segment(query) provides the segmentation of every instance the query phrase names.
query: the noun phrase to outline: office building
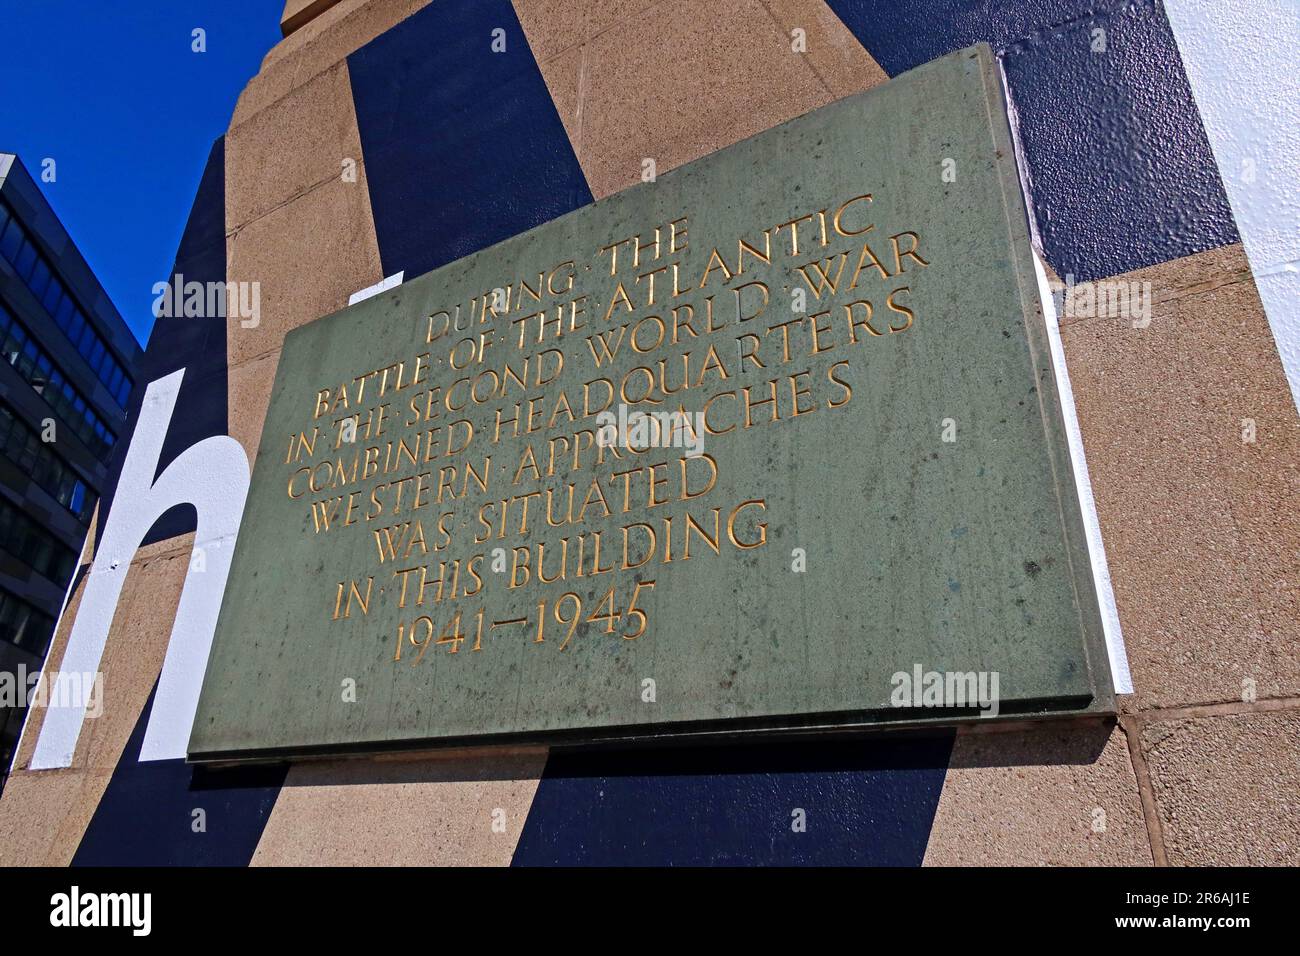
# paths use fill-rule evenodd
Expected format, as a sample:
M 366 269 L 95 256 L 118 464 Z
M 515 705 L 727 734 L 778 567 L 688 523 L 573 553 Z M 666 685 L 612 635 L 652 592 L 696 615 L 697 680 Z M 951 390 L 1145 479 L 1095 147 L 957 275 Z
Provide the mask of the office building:
M 28 676 L 40 670 L 98 502 L 108 480 L 111 459 L 127 429 L 127 410 L 141 349 L 18 156 L 0 152 L 0 388 L 0 671 Z M 0 766 L 6 770 L 26 710 L 18 702 L 0 709 Z

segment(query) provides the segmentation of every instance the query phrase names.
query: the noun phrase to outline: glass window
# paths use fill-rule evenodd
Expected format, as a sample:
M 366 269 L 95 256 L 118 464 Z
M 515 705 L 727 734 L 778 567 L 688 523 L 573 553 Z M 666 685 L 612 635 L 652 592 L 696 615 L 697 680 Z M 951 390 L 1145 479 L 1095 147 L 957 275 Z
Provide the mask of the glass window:
M 58 413 L 91 448 L 99 456 L 112 444 L 112 437 L 83 396 L 63 375 L 40 345 L 30 338 L 21 324 L 13 321 L 8 311 L 0 305 L 0 337 L 5 340 L 4 360 L 10 363 L 44 398 L 47 404 Z M 104 366 L 111 364 L 111 358 L 104 352 Z M 97 447 L 97 441 L 105 447 Z
M 33 263 L 31 276 L 28 282 L 29 289 L 40 302 L 52 277 L 50 271 L 43 260 L 38 256 Z
M 65 294 L 61 299 L 54 314 L 56 322 L 60 327 L 66 330 L 71 319 L 72 315 L 75 310 L 75 306 L 72 299 Z
M 42 303 L 49 315 L 54 316 L 59 303 L 63 296 L 63 289 L 62 284 L 58 278 L 52 276 L 50 283 L 42 298 Z
M 94 332 L 88 322 L 83 324 L 75 344 L 80 354 L 84 357 L 88 355 L 90 350 L 91 344 L 95 337 Z
M 18 463 L 20 468 L 24 471 L 30 472 L 34 470 L 36 465 L 36 458 L 35 449 L 30 442 L 24 442 L 22 446 L 18 449 Z M 44 483 L 44 470 L 38 475 L 38 480 Z
M 13 263 L 15 270 L 52 318 L 63 329 L 74 346 L 100 380 L 123 408 L 129 396 L 131 383 L 117 381 L 118 365 L 107 345 L 74 302 L 61 281 L 53 272 L 9 212 L 0 204 L 0 211 L 5 215 L 0 220 L 0 252 Z
M 0 594 L 0 638 L 36 653 L 43 653 L 52 633 L 54 623 L 53 619 L 20 600 L 8 594 Z
M 78 480 L 75 480 L 71 493 L 69 503 L 70 509 L 76 514 L 80 515 L 86 503 L 86 488 L 84 484 Z
M 17 366 L 24 378 L 30 381 L 36 362 L 36 350 L 34 344 L 31 340 L 25 340 L 23 344 L 21 355 L 19 357 Z
M 6 205 L 0 204 L 0 234 L 3 234 L 5 228 L 10 218 Z
M 16 219 L 11 219 L 0 239 L 0 254 L 12 263 L 15 258 L 23 242 L 23 232 Z
M 26 283 L 30 278 L 32 269 L 36 262 L 36 250 L 25 238 L 14 260 L 14 268 L 19 275 Z
M 7 405 L 0 403 L 0 453 L 6 456 L 21 470 L 30 474 L 35 483 L 71 511 L 83 523 L 88 520 L 94 497 L 75 474 L 48 446 L 41 442 L 31 428 L 17 420 Z

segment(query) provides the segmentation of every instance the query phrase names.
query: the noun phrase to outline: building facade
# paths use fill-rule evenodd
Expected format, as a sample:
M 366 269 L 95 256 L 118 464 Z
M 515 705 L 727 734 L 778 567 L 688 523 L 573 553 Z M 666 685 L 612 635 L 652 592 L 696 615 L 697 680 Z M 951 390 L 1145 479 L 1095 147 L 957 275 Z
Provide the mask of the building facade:
M 1284 71 L 1299 30 L 1293 8 L 1263 0 L 1229 16 L 1183 0 L 1087 4 L 876 2 L 872 0 L 706 0 L 618 3 L 565 0 L 289 0 L 279 42 L 243 91 L 226 134 L 214 144 L 172 271 L 198 283 L 257 283 L 260 313 L 160 317 L 137 376 L 159 386 L 148 406 L 137 388 L 129 410 L 141 467 L 117 470 L 98 499 L 97 532 L 118 530 L 124 550 L 84 554 L 82 568 L 122 574 L 120 595 L 74 587 L 50 652 L 57 665 L 77 629 L 111 618 L 102 652 L 104 711 L 40 754 L 56 712 L 32 712 L 0 808 L 0 862 L 300 864 L 1293 864 L 1300 860 L 1300 636 L 1296 297 L 1294 79 Z M 649 161 L 663 173 L 979 41 L 993 48 L 1006 86 L 1035 250 L 1058 288 L 1146 289 L 1147 310 L 1121 319 L 1063 294 L 1059 327 L 1127 672 L 1114 713 L 930 731 L 660 749 L 500 746 L 231 767 L 192 765 L 149 742 L 166 736 L 179 711 L 160 674 L 213 638 L 200 607 L 213 556 L 230 545 L 244 494 L 206 484 L 199 456 L 256 455 L 286 334 L 345 307 L 358 291 L 418 276 L 642 182 Z M 195 486 L 194 508 L 148 485 L 168 472 Z M 131 495 L 115 495 L 121 474 L 132 474 Z
M 107 483 L 117 441 L 128 433 L 126 412 L 141 349 L 17 156 L 0 152 L 0 326 L 4 363 L 0 370 L 0 429 L 3 433 L 0 482 L 0 670 L 24 677 L 40 671 L 99 499 Z M 6 775 L 26 710 L 17 699 L 0 709 L 0 764 Z

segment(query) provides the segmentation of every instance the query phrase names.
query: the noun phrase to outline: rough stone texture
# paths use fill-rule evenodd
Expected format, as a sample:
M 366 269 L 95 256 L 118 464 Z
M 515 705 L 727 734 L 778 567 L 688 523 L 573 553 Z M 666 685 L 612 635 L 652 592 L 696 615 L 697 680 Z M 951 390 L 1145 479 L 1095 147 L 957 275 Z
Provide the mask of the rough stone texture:
M 837 98 L 865 90 L 886 81 L 888 77 L 883 69 L 823 0 L 760 0 L 786 37 L 788 46 L 794 43 L 794 29 L 803 29 L 807 61 L 827 89 Z
M 885 74 L 822 3 L 811 0 L 665 0 L 652 4 L 631 0 L 621 3 L 566 3 L 561 0 L 515 0 L 515 7 L 595 197 L 600 198 L 641 181 L 643 159 L 653 158 L 660 174 L 843 96 L 883 82 Z M 797 25 L 807 32 L 808 53 L 793 52 L 790 31 Z
M 275 373 L 281 351 L 277 349 L 229 370 L 229 422 L 228 433 L 242 445 L 247 454 L 251 468 L 260 444 L 265 416 L 269 403 Z
M 589 81 L 584 47 L 574 46 L 538 65 L 574 152 L 580 163 L 583 153 L 583 97 L 584 85 Z M 589 172 L 584 167 L 584 173 L 590 181 Z
M 161 670 L 193 544 L 193 533 L 139 549 L 126 579 L 101 664 L 104 703 L 102 716 L 84 722 L 70 769 L 27 771 L 44 712 L 35 712 L 19 749 L 0 804 L 0 865 L 66 865 L 72 858 Z M 74 594 L 51 647 L 50 662 L 60 661 L 84 591 L 84 580 Z
M 667 0 L 634 19 L 624 21 L 592 40 L 587 49 L 581 162 L 595 196 L 602 197 L 642 181 L 643 160 L 654 159 L 658 175 L 831 101 L 831 97 L 803 58 L 790 50 L 788 43 L 757 0 L 726 3 L 720 0 Z
M 1169 863 L 1176 865 L 1298 865 L 1300 855 L 1300 712 L 1292 711 L 1216 715 L 1154 723 L 1144 728 L 1142 739 L 1151 776 Z
M 611 27 L 626 20 L 641 18 L 657 5 L 660 0 L 512 0 L 517 15 L 527 35 L 532 52 L 539 63 L 549 60 L 561 53 L 578 47 L 603 33 Z
M 311 20 L 317 17 L 338 2 L 338 0 L 287 0 L 281 18 L 281 24 L 282 32 L 286 35 L 301 27 Z
M 430 758 L 309 762 L 292 766 L 252 862 L 256 865 L 509 865 L 546 760 L 546 750 L 525 750 L 505 754 L 453 753 Z M 493 831 L 494 818 L 504 824 L 503 832 Z
M 1135 329 L 1127 318 L 1064 319 L 1062 332 L 1106 548 L 1135 683 L 1138 707 L 1147 708 L 1242 700 L 1244 679 L 1253 680 L 1259 698 L 1300 695 L 1300 511 L 1295 504 L 1299 488 L 1300 428 L 1275 346 L 1239 243 L 1121 276 L 1117 280 L 1151 283 L 1152 315 L 1149 326 Z M 1255 422 L 1256 441 L 1242 442 L 1243 418 Z
M 284 95 L 340 61 L 352 52 L 426 5 L 431 0 L 342 0 L 281 41 L 264 57 L 261 70 L 246 86 L 236 105 L 231 126 L 236 126 Z
M 958 731 L 924 862 L 928 865 L 1151 865 L 1152 859 L 1126 736 L 1120 728 L 1091 722 L 1045 724 L 1029 729 L 1000 732 Z
M 225 148 L 226 228 L 228 233 L 327 182 L 341 180 L 345 158 L 361 166 L 363 158 L 346 64 L 343 60 L 229 130 Z
M 261 317 L 257 327 L 245 328 L 239 318 L 231 318 L 227 328 L 230 430 L 254 460 L 281 343 L 286 332 L 346 306 L 350 294 L 383 278 L 345 54 L 423 4 L 376 3 L 363 22 L 358 5 L 344 1 L 298 31 L 311 32 L 317 41 L 301 51 L 313 53 L 313 65 L 321 65 L 326 49 L 337 55 L 334 63 L 255 112 L 237 110 L 236 121 L 226 138 L 226 204 L 228 280 L 259 282 Z M 343 159 L 355 161 L 355 182 L 343 180 Z M 343 31 L 345 23 L 352 25 L 333 45 L 325 41 L 328 31 Z M 283 64 L 262 73 L 287 71 Z
M 109 783 L 112 771 L 75 769 L 39 771 L 15 771 L 7 780 L 3 798 L 0 802 L 0 867 L 31 866 L 67 866 L 72 859 L 97 805 Z
M 191 533 L 141 548 L 135 556 L 123 586 L 101 664 L 103 675 L 103 715 L 84 722 L 73 759 L 73 769 L 113 770 L 160 672 L 195 537 Z M 52 643 L 49 662 L 61 661 L 85 588 L 84 578 L 74 593 Z M 24 735 L 13 765 L 16 772 L 29 766 L 43 713 L 38 711 Z
M 289 55 L 303 50 L 306 46 L 314 44 L 325 32 L 363 7 L 376 5 L 375 0 L 334 0 L 336 1 L 307 21 L 267 52 L 262 61 L 260 73 L 264 73 Z M 391 0 L 379 0 L 380 5 L 387 2 Z
M 346 307 L 350 294 L 382 279 L 382 271 L 363 167 L 359 163 L 357 183 L 332 179 L 243 227 L 227 239 L 229 281 L 259 282 L 261 316 L 258 326 L 245 329 L 238 318 L 231 318 L 227 330 L 228 361 L 231 368 L 280 348 L 285 332 Z M 242 398 L 232 394 L 232 405 Z

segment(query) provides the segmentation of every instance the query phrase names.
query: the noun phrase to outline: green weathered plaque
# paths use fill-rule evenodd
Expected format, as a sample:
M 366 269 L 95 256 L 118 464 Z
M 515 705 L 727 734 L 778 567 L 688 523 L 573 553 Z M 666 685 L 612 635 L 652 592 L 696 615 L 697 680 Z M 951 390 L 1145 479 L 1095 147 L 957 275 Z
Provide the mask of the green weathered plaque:
M 1096 604 L 996 64 L 984 47 L 954 54 L 539 227 L 289 333 L 284 344 L 190 745 L 191 758 L 210 759 L 512 739 L 579 740 L 945 720 L 1108 708 L 1111 700 Z

